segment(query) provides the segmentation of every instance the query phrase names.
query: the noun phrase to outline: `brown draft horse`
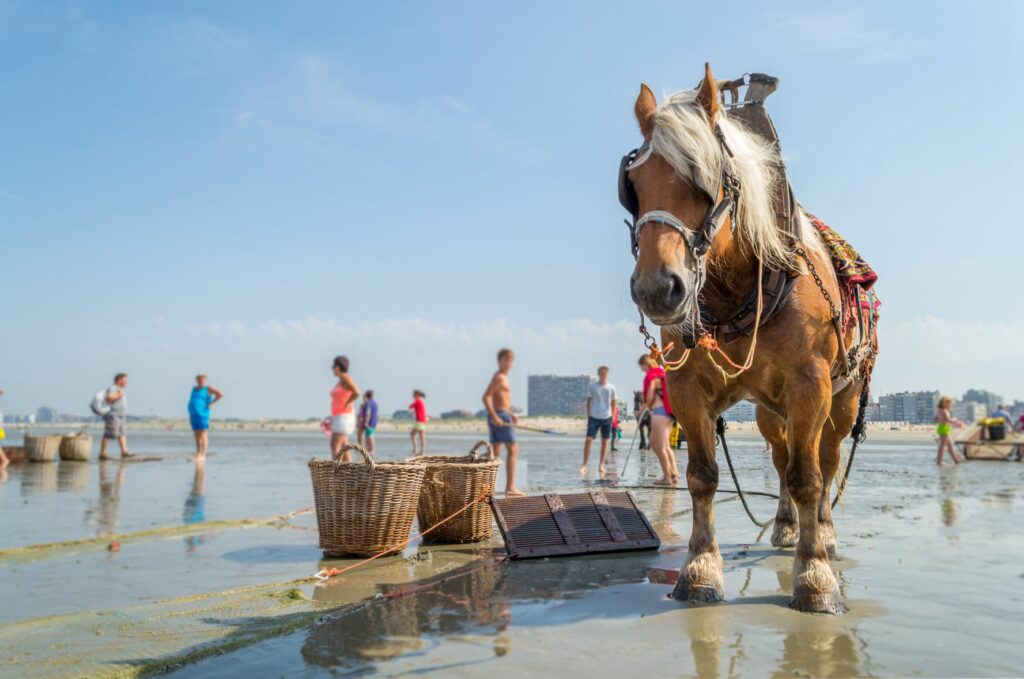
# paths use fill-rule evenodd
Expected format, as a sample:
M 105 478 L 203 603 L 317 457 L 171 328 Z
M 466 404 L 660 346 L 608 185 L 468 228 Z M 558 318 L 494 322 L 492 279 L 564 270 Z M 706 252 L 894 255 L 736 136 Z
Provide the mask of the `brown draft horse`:
M 624 176 L 635 193 L 634 249 L 638 259 L 629 285 L 639 309 L 659 326 L 668 365 L 667 392 L 685 433 L 688 446 L 687 484 L 693 504 L 693 525 L 686 559 L 673 595 L 678 601 L 715 602 L 723 600 L 723 565 L 714 530 L 713 500 L 720 473 L 715 457 L 717 417 L 744 397 L 757 402 L 757 425 L 769 444 L 780 481 L 780 497 L 771 544 L 795 547 L 792 607 L 800 611 L 839 614 L 848 610 L 827 558 L 835 555 L 836 537 L 830 505 L 830 489 L 840 461 L 840 443 L 852 430 L 866 372 L 850 374 L 836 367 L 847 359 L 828 299 L 840 300 L 840 290 L 831 261 L 801 210 L 794 238 L 780 233 L 770 199 L 777 180 L 772 168 L 774 150 L 729 117 L 709 65 L 698 90 L 677 92 L 659 107 L 650 89 L 643 84 L 634 109 L 645 144 L 625 161 Z M 792 292 L 781 311 L 750 335 L 716 344 L 702 330 L 701 314 L 726 319 L 759 283 L 761 269 L 783 269 L 797 274 Z M 683 344 L 693 347 L 695 336 L 704 338 L 684 359 Z

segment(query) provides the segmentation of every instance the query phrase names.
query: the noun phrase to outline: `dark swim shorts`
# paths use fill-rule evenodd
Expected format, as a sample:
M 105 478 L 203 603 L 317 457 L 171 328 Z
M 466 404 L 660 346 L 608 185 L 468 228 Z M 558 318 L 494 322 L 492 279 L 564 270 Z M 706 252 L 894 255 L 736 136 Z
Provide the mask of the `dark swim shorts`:
M 611 432 L 611 427 L 612 417 L 601 419 L 592 417 L 588 417 L 586 438 L 595 438 L 599 430 L 603 439 L 609 439 Z
M 499 419 L 508 424 L 508 426 L 497 426 L 488 418 L 489 442 L 492 444 L 502 443 L 509 444 L 516 442 L 516 432 L 512 425 L 513 420 L 509 411 L 499 410 L 495 412 Z

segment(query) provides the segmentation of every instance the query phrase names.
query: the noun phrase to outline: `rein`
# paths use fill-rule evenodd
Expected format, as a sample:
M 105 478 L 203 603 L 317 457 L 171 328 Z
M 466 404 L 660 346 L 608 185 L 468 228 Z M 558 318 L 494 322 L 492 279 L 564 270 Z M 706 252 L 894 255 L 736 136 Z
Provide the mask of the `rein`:
M 653 358 L 669 371 L 679 370 L 685 365 L 693 348 L 698 345 L 705 350 L 711 362 L 726 381 L 737 377 L 749 369 L 753 364 L 764 305 L 764 261 L 758 256 L 757 293 L 757 304 L 751 345 L 744 363 L 739 365 L 728 356 L 702 324 L 697 293 L 701 288 L 706 269 L 706 256 L 718 231 L 728 219 L 731 229 L 735 226 L 742 184 L 732 170 L 730 160 L 733 156 L 720 126 L 716 124 L 714 130 L 722 151 L 722 164 L 718 188 L 713 194 L 694 172 L 691 178 L 693 185 L 709 198 L 711 205 L 699 229 L 692 229 L 682 220 L 668 211 L 654 210 L 639 214 L 639 202 L 627 172 L 646 163 L 654 153 L 650 140 L 624 156 L 620 164 L 619 191 L 620 202 L 633 215 L 633 222 L 626 222 L 629 227 L 634 258 L 638 257 L 640 232 L 647 223 L 660 223 L 677 231 L 682 235 L 687 248 L 697 263 L 694 286 L 695 321 L 698 328 L 694 336 L 684 337 L 685 348 L 681 357 L 672 361 L 668 356 L 675 346 L 671 341 L 662 351 L 647 330 L 641 309 L 639 329 Z M 716 351 L 734 372 L 730 373 L 713 357 Z

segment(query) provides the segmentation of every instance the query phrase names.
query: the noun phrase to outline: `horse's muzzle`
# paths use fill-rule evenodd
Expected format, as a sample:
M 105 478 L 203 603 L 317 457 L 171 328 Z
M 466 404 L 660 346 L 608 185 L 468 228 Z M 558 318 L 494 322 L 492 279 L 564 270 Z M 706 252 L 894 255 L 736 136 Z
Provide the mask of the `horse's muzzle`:
M 644 313 L 659 325 L 669 325 L 679 322 L 686 314 L 689 292 L 683 277 L 665 266 L 656 271 L 650 272 L 634 271 L 629 283 L 632 299 Z

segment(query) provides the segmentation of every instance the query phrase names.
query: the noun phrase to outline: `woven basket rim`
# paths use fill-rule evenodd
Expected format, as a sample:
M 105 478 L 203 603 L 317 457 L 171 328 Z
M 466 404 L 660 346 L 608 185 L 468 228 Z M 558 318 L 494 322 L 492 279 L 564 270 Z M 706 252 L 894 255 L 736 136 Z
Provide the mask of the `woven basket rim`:
M 362 468 L 371 469 L 385 467 L 401 467 L 406 468 L 421 467 L 425 467 L 426 464 L 417 460 L 392 461 L 374 462 L 372 466 L 362 461 L 356 462 L 346 462 L 330 460 L 319 458 L 312 458 L 308 463 L 309 467 L 323 467 L 327 466 L 335 468 L 346 469 Z
M 432 467 L 462 468 L 471 469 L 485 469 L 491 466 L 500 466 L 501 460 L 496 458 L 488 460 L 471 461 L 466 459 L 466 456 L 428 456 L 423 458 L 427 466 Z

